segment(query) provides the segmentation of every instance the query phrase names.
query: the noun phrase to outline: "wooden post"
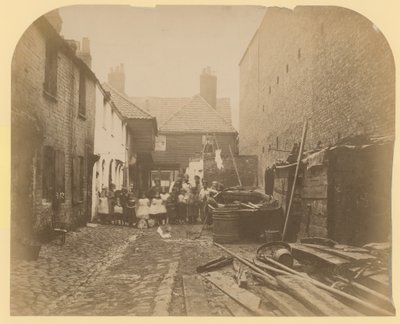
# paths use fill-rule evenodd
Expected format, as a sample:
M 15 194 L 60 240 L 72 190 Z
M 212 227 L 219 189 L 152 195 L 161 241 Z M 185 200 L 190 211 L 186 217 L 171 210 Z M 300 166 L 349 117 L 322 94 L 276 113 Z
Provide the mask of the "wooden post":
M 293 200 L 296 183 L 300 166 L 301 158 L 303 153 L 306 135 L 307 131 L 308 122 L 307 118 L 304 123 L 301 142 L 296 166 L 295 174 L 291 190 L 290 198 L 286 213 L 284 228 L 282 238 L 283 236 L 283 241 L 285 241 L 286 237 L 289 220 L 292 202 Z
M 238 180 L 240 187 L 242 187 L 242 184 L 238 171 L 235 159 L 233 155 L 233 154 L 230 144 L 229 147 L 230 152 L 234 167 Z

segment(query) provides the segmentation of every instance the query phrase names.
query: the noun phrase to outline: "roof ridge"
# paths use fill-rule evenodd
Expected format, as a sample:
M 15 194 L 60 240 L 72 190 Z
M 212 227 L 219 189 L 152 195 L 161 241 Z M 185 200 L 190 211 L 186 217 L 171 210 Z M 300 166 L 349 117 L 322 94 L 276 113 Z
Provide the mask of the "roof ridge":
M 185 107 L 190 103 L 193 101 L 195 96 L 193 96 L 189 101 L 176 111 L 168 118 L 164 121 L 162 125 L 159 126 L 160 130 L 161 128 L 161 127 L 171 120 L 171 119 Z M 188 98 L 190 98 L 189 96 Z
M 144 110 L 144 109 L 140 107 L 136 104 L 131 101 L 127 96 L 119 91 L 113 87 L 108 83 L 104 82 L 103 85 L 105 85 L 112 89 L 114 92 L 126 101 L 131 104 L 136 108 L 146 115 L 150 117 L 155 118 L 155 117 L 148 112 Z
M 236 133 L 237 131 L 230 122 L 229 124 L 224 117 L 223 117 L 212 107 L 211 106 L 200 94 L 195 94 L 190 101 L 184 105 L 168 118 L 159 128 L 161 131 L 161 128 L 167 124 L 169 122 L 179 113 L 187 106 L 195 100 L 196 98 L 197 97 L 205 103 L 207 108 L 211 111 L 213 111 L 214 114 L 222 120 L 225 125 L 231 127 Z
M 233 127 L 232 123 L 228 123 L 228 121 L 215 109 L 217 108 L 213 108 L 200 94 L 195 95 L 198 96 L 207 104 L 210 109 L 212 109 L 212 111 L 214 111 L 216 115 L 220 118 L 228 125 L 232 127 L 232 128 L 236 130 L 235 131 L 237 130 Z M 227 97 L 228 99 L 230 98 L 228 97 Z

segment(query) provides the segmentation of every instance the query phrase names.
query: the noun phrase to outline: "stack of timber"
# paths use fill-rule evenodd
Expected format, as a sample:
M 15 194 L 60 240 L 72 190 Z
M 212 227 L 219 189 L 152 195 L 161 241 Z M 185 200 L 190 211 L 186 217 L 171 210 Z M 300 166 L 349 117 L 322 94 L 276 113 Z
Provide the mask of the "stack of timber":
M 218 243 L 213 243 L 234 258 L 233 267 L 228 273 L 226 268 L 215 269 L 211 272 L 202 272 L 202 276 L 229 297 L 233 316 L 242 316 L 246 313 L 261 316 L 361 316 L 365 315 L 384 316 L 393 316 L 395 312 L 391 299 L 386 295 L 358 281 L 364 275 L 360 273 L 361 269 L 368 267 L 372 268 L 379 263 L 379 258 L 365 249 L 343 246 L 312 244 L 291 244 L 293 256 L 297 260 L 293 268 L 284 265 L 269 257 L 259 260 L 253 256 L 236 254 Z M 311 269 L 311 272 L 304 272 L 304 269 Z M 241 277 L 244 272 L 246 277 Z

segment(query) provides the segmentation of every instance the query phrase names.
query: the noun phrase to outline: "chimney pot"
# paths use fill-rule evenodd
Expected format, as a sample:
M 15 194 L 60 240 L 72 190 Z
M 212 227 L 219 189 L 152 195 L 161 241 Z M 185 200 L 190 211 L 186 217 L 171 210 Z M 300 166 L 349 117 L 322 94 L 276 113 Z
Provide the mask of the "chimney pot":
M 108 83 L 114 88 L 119 91 L 123 93 L 125 93 L 125 74 L 123 68 L 123 64 L 120 64 L 116 66 L 111 68 L 109 73 L 108 74 Z
M 207 66 L 209 67 L 204 68 L 201 75 L 200 76 L 200 95 L 207 101 L 209 105 L 215 109 L 216 109 L 217 97 L 217 78 L 213 71 L 212 71 L 211 67 Z

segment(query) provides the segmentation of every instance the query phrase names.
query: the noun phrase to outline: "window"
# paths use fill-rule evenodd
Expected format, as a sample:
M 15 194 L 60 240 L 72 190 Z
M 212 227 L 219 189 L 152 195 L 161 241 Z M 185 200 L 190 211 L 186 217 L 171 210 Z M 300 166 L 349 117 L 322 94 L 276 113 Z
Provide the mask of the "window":
M 289 64 L 286 64 L 286 73 L 290 72 L 289 71 Z
M 166 136 L 164 135 L 158 135 L 160 136 L 156 136 L 155 141 L 155 151 L 166 151 Z
M 75 156 L 73 157 L 72 170 L 72 199 L 73 203 L 80 203 L 83 201 L 84 195 L 83 189 L 84 169 L 84 160 L 82 156 Z
M 298 52 L 298 59 L 302 58 L 301 57 L 301 50 L 299 47 Z
M 45 65 L 45 73 L 44 88 L 45 92 L 53 96 L 57 96 L 57 74 L 58 56 L 57 49 L 54 43 L 50 39 L 46 42 Z
M 269 94 L 271 94 L 271 86 L 269 86 Z
M 279 84 L 279 76 L 277 76 L 277 78 L 276 83 Z
M 65 159 L 64 152 L 57 150 L 50 146 L 45 146 L 43 153 L 42 194 L 42 198 L 48 201 L 54 202 L 56 201 L 61 202 L 65 202 Z
M 175 179 L 175 170 L 152 170 L 150 174 L 150 186 L 154 186 L 155 184 L 155 179 L 159 179 L 160 181 L 161 187 L 168 191 L 170 186 Z
M 86 115 L 86 82 L 85 75 L 82 69 L 80 70 L 79 81 L 79 115 L 83 117 Z
M 203 148 L 202 152 L 205 153 L 213 153 L 215 152 L 216 144 L 216 139 L 214 136 L 206 135 L 202 135 L 202 140 Z

